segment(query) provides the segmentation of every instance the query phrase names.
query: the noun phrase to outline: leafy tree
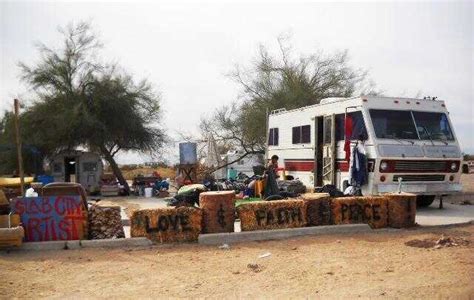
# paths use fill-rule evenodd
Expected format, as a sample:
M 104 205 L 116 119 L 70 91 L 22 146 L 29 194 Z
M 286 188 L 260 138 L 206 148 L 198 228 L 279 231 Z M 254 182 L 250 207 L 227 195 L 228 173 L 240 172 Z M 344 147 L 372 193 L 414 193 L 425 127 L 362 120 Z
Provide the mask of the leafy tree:
M 201 120 L 201 130 L 205 135 L 213 134 L 219 142 L 244 150 L 243 154 L 238 160 L 250 154 L 264 152 L 266 143 L 266 122 L 267 112 L 281 108 L 292 109 L 317 104 L 322 99 L 329 97 L 348 97 L 358 94 L 376 94 L 373 83 L 367 79 L 367 72 L 361 69 L 356 69 L 350 66 L 347 51 L 337 52 L 327 55 L 320 51 L 307 55 L 294 55 L 287 38 L 278 38 L 279 51 L 277 55 L 271 54 L 266 47 L 260 46 L 257 57 L 248 69 L 238 65 L 229 76 L 241 86 L 241 99 L 232 104 L 220 107 L 210 118 Z
M 12 112 L 5 112 L 4 115 L 0 119 L 0 174 L 11 174 L 18 169 L 17 153 L 16 149 L 14 127 L 14 116 Z M 42 162 L 44 158 L 40 150 L 36 147 L 30 144 L 27 140 L 23 139 L 22 150 L 22 154 L 24 166 L 24 171 L 26 174 L 31 173 L 37 173 L 42 171 Z
M 138 151 L 145 152 L 158 151 L 165 141 L 165 134 L 156 126 L 160 116 L 159 95 L 154 92 L 152 86 L 145 80 L 135 84 L 131 76 L 114 65 L 102 63 L 97 59 L 97 52 L 102 46 L 92 31 L 90 24 L 82 22 L 76 26 L 70 25 L 60 32 L 64 35 L 64 43 L 58 51 L 41 44 L 38 48 L 41 57 L 40 61 L 32 66 L 21 64 L 22 77 L 36 92 L 37 99 L 22 115 L 23 130 L 28 135 L 27 139 L 44 151 L 49 156 L 63 150 L 84 146 L 101 154 L 111 167 L 121 184 L 130 189 L 115 160 L 115 155 L 120 151 Z

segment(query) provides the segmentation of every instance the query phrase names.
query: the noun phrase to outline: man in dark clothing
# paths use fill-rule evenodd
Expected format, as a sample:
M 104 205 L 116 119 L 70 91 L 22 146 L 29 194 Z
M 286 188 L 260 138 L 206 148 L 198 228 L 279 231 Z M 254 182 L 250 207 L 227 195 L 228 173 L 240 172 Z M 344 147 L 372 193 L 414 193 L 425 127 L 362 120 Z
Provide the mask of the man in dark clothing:
M 269 164 L 266 170 L 266 174 L 265 178 L 266 178 L 264 195 L 265 199 L 271 196 L 278 195 L 279 195 L 279 191 L 278 186 L 276 180 L 277 176 L 278 162 L 279 157 L 277 155 L 273 155 Z

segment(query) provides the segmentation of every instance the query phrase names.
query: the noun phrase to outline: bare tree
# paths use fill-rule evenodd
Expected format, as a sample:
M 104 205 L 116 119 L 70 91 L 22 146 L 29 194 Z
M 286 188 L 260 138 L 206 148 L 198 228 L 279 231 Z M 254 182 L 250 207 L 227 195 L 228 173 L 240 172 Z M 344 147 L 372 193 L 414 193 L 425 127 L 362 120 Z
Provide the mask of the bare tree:
M 294 55 L 293 51 L 288 38 L 281 37 L 277 39 L 278 49 L 277 54 L 271 54 L 267 47 L 259 46 L 258 56 L 248 68 L 237 65 L 229 77 L 241 86 L 241 99 L 230 105 L 226 105 L 216 110 L 212 117 L 201 120 L 201 129 L 204 134 L 212 133 L 218 142 L 235 147 L 244 152 L 237 160 L 227 164 L 233 163 L 251 154 L 264 153 L 266 145 L 266 124 L 267 112 L 280 108 L 293 109 L 319 103 L 320 100 L 329 97 L 347 97 L 359 94 L 378 94 L 374 89 L 374 83 L 368 79 L 366 70 L 352 67 L 349 63 L 348 50 L 337 52 L 328 55 L 320 51 L 306 55 Z

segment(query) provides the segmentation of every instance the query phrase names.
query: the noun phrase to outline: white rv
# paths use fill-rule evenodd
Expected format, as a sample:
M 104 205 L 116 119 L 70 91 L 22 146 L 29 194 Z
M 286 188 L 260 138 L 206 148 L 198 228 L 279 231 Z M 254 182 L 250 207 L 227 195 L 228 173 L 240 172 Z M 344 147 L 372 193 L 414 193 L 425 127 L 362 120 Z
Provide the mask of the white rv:
M 324 98 L 319 104 L 292 110 L 281 109 L 272 112 L 268 119 L 268 157 L 277 154 L 279 158 L 279 167 L 284 168 L 286 173 L 300 179 L 308 188 L 332 184 L 343 191 L 348 184 L 350 159 L 346 159 L 345 140 L 349 140 L 351 150 L 357 142 L 366 152 L 368 170 L 367 183 L 361 187 L 363 195 L 376 195 L 401 190 L 419 195 L 418 203 L 422 205 L 430 205 L 436 196 L 453 194 L 462 191 L 460 180 L 462 155 L 444 101 L 437 100 L 364 96 L 351 98 Z M 349 131 L 346 125 L 346 118 L 351 125 Z

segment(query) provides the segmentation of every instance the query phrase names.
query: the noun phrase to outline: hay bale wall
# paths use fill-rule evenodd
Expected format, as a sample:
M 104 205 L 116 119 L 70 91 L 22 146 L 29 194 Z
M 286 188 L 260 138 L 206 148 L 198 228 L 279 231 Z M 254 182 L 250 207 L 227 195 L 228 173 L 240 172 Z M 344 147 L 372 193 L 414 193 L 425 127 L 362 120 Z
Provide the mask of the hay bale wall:
M 89 221 L 89 239 L 94 239 L 125 238 L 125 236 L 121 219 L 121 210 L 120 206 L 105 206 L 93 205 L 89 207 L 88 215 Z
M 151 240 L 160 243 L 184 242 L 197 241 L 198 237 L 201 232 L 202 226 L 202 212 L 200 208 L 186 207 L 181 207 L 177 208 L 168 208 L 152 209 L 138 210 L 133 213 L 131 219 L 131 237 L 146 237 Z
M 211 233 L 234 232 L 235 210 L 235 191 L 219 191 L 217 192 L 207 192 L 201 193 L 199 201 L 203 216 L 203 233 Z
M 303 201 L 304 201 L 306 206 L 307 222 L 307 226 L 332 225 L 331 208 L 331 202 L 330 195 L 326 193 L 308 193 L 300 195 Z
M 265 201 L 249 203 L 241 205 L 237 208 L 238 215 L 241 221 L 241 230 L 246 231 L 276 229 L 289 228 L 304 227 L 307 222 L 305 202 L 302 200 L 281 200 L 279 201 Z
M 331 202 L 331 213 L 333 222 L 337 225 L 342 224 L 352 224 L 367 223 L 373 228 L 382 228 L 388 226 L 388 210 L 387 199 L 383 197 L 372 197 L 345 197 L 333 198 Z
M 384 195 L 388 202 L 388 226 L 395 228 L 404 228 L 411 227 L 415 225 L 416 210 L 416 195 L 405 193 L 400 194 L 388 194 Z

